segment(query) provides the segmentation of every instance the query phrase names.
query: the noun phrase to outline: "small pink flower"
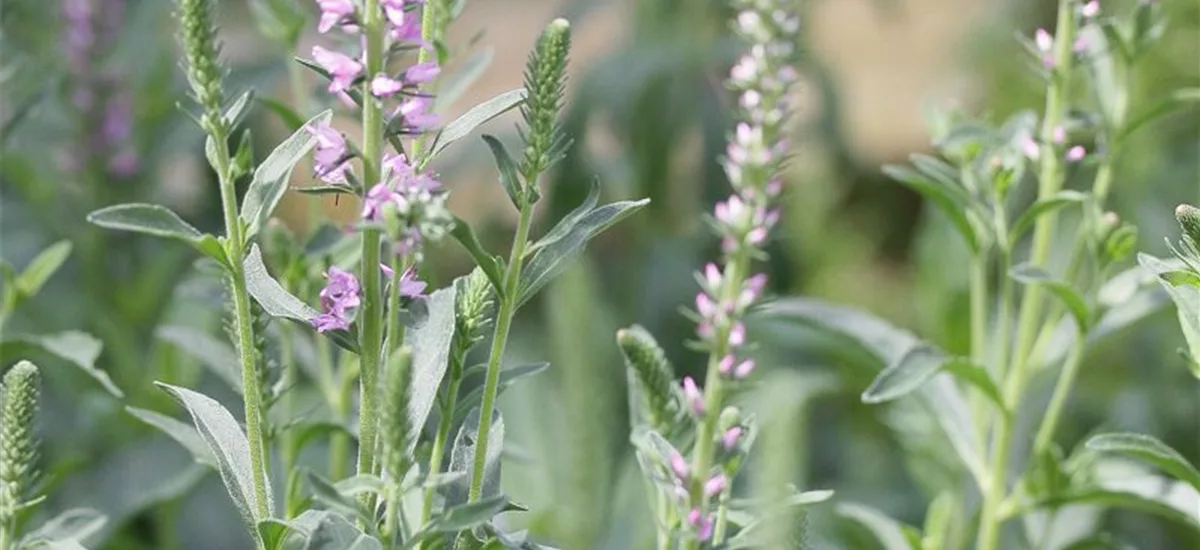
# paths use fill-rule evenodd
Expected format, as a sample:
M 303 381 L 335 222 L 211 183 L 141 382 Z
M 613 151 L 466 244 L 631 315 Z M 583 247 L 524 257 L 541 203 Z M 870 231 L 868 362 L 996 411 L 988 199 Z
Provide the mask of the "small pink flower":
M 401 195 L 390 189 L 386 183 L 379 183 L 370 189 L 363 201 L 363 208 L 361 214 L 364 220 L 378 221 L 382 212 L 384 207 L 388 204 L 393 204 L 398 207 L 403 207 L 405 204 L 405 200 Z
M 718 313 L 718 306 L 706 293 L 698 293 L 695 302 L 699 315 L 706 319 L 712 319 L 716 317 Z
M 685 482 L 690 478 L 690 467 L 684 457 L 679 452 L 674 452 L 669 459 L 672 471 L 678 480 Z
M 726 452 L 732 452 L 741 438 L 743 433 L 743 428 L 739 426 L 733 426 L 726 431 L 722 436 L 722 445 Z
M 696 416 L 704 416 L 706 409 L 706 405 L 703 394 L 701 393 L 694 380 L 690 376 L 684 378 L 682 383 L 684 396 L 693 412 Z
M 734 324 L 729 333 L 729 344 L 735 347 L 743 345 L 745 342 L 745 329 L 742 323 L 739 322 Z
M 438 116 L 430 112 L 433 105 L 432 99 L 425 97 L 413 97 L 404 101 L 397 109 L 394 114 L 402 117 L 406 126 L 415 131 L 422 132 L 430 129 L 434 127 L 438 124 L 439 120 Z
M 712 534 L 713 522 L 711 518 L 705 516 L 697 509 L 693 509 L 688 516 L 688 521 L 691 526 L 696 529 L 699 540 L 704 542 L 710 539 Z
M 750 359 L 743 361 L 735 367 L 733 371 L 735 379 L 743 380 L 751 374 L 755 368 L 756 364 L 754 360 Z
M 1083 55 L 1087 53 L 1090 49 L 1090 42 L 1087 37 L 1079 37 L 1073 44 L 1073 52 L 1078 55 Z
M 712 477 L 705 482 L 704 489 L 705 494 L 708 498 L 712 498 L 724 492 L 728 484 L 726 476 L 722 473 L 719 473 Z
M 1066 141 L 1066 130 L 1062 125 L 1054 127 L 1052 135 L 1054 143 L 1061 145 Z
M 1080 12 L 1083 17 L 1088 18 L 1096 17 L 1100 11 L 1100 5 L 1098 0 L 1093 0 L 1088 2 L 1082 6 Z
M 722 281 L 722 275 L 720 269 L 712 262 L 706 264 L 704 271 L 704 279 L 709 291 L 712 292 L 720 288 Z
M 1032 160 L 1037 160 L 1040 156 L 1040 147 L 1034 139 L 1026 135 L 1020 142 L 1020 146 L 1024 155 Z
M 327 32 L 335 25 L 341 23 L 355 14 L 355 6 L 353 0 L 316 0 L 321 12 L 318 27 L 318 31 L 323 34 Z
M 440 67 L 436 61 L 432 61 L 424 63 L 416 64 L 407 69 L 404 76 L 405 81 L 410 84 L 417 85 L 427 83 L 437 77 L 440 72 Z
M 377 97 L 386 97 L 394 95 L 403 89 L 404 83 L 398 80 L 390 78 L 383 74 L 379 74 L 371 81 L 371 93 Z
M 1040 28 L 1035 31 L 1035 43 L 1038 50 L 1044 53 L 1049 52 L 1053 47 L 1053 37 L 1048 31 L 1042 28 Z
M 314 46 L 312 52 L 315 61 L 331 75 L 331 82 L 328 90 L 332 93 L 337 93 L 349 90 L 353 86 L 354 82 L 362 73 L 364 67 L 358 61 L 346 55 L 328 50 L 319 46 Z
M 1086 149 L 1082 146 L 1077 145 L 1069 149 L 1066 154 L 1066 159 L 1071 162 L 1076 162 L 1080 161 L 1084 159 L 1087 153 Z
M 731 355 L 727 355 L 718 362 L 718 370 L 720 374 L 727 376 L 732 375 L 734 366 L 735 358 Z

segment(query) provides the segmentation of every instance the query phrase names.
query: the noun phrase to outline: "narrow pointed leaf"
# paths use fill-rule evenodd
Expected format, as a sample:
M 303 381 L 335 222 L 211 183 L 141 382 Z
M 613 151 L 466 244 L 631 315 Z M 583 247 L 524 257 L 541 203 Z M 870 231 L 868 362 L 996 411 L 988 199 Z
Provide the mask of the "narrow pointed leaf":
M 256 244 L 252 244 L 244 262 L 244 271 L 248 291 L 270 316 L 290 319 L 310 327 L 320 312 L 308 305 L 298 298 L 286 291 L 280 283 L 271 277 L 262 260 L 261 252 Z M 353 327 L 350 331 L 335 331 L 324 334 L 336 344 L 346 350 L 357 353 L 357 340 Z
M 28 540 L 35 541 L 60 542 L 72 542 L 81 543 L 102 529 L 107 522 L 107 517 L 100 511 L 89 508 L 71 508 L 59 514 L 28 535 Z
M 478 407 L 473 409 L 461 426 L 452 446 L 450 464 L 447 472 L 471 472 L 474 466 L 475 454 L 477 448 L 476 441 L 480 420 L 480 411 Z M 491 497 L 500 493 L 500 463 L 504 445 L 504 422 L 497 409 L 494 413 L 493 423 L 488 435 L 488 444 L 481 498 Z M 452 482 L 443 488 L 447 509 L 467 503 L 471 479 L 467 476 L 460 481 Z
M 489 254 L 483 247 L 474 231 L 468 223 L 459 218 L 455 217 L 455 223 L 451 234 L 467 251 L 488 278 L 497 294 L 502 295 L 504 286 L 503 281 L 503 268 L 497 258 Z
M 226 128 L 232 129 L 238 126 L 244 119 L 248 111 L 254 97 L 254 90 L 252 89 L 244 92 L 237 97 L 224 112 L 222 118 Z
M 983 367 L 974 364 L 965 358 L 949 356 L 943 351 L 929 344 L 920 344 L 913 347 L 897 361 L 887 366 L 876 378 L 862 396 L 863 403 L 875 404 L 893 400 L 913 392 L 939 372 L 947 372 L 964 382 L 978 389 L 994 403 L 1001 411 L 1005 411 L 1002 395 L 992 377 Z
M 1015 245 L 1024 234 L 1033 227 L 1037 220 L 1041 216 L 1054 213 L 1066 207 L 1083 203 L 1088 199 L 1088 194 L 1075 191 L 1065 190 L 1050 197 L 1038 200 L 1025 210 L 1013 225 L 1008 237 L 1010 246 Z
M 198 432 L 212 453 L 225 486 L 246 525 L 252 532 L 256 532 L 258 520 L 256 511 L 257 503 L 255 492 L 253 468 L 251 464 L 249 443 L 237 420 L 221 404 L 209 397 L 188 389 L 159 382 L 155 384 L 166 391 L 187 409 Z M 267 487 L 265 507 L 269 510 L 274 509 L 270 487 Z
M 910 168 L 896 165 L 889 165 L 882 168 L 886 175 L 909 187 L 929 200 L 949 218 L 972 251 L 976 253 L 980 251 L 980 237 L 974 225 L 969 218 L 970 200 L 964 191 L 956 186 L 947 185 Z
M 308 128 L 326 123 L 332 118 L 332 110 L 326 110 L 311 119 L 273 150 L 257 168 L 243 200 L 239 215 L 246 228 L 245 235 L 246 240 L 252 239 L 266 223 L 286 191 L 288 182 L 295 166 L 316 145 L 316 137 Z
M 525 100 L 527 93 L 524 88 L 519 88 L 498 95 L 474 107 L 445 126 L 439 134 L 432 149 L 427 158 L 435 157 L 450 145 L 466 136 L 480 126 L 508 111 L 518 106 Z M 484 136 L 486 140 L 491 136 Z
M 1189 285 L 1174 285 L 1169 279 L 1171 273 L 1175 272 L 1178 268 L 1171 264 L 1146 254 L 1138 254 L 1139 265 L 1154 275 L 1176 306 L 1179 325 L 1184 335 L 1187 346 L 1187 351 L 1194 361 L 1200 361 L 1200 288 Z M 1196 375 L 1200 376 L 1199 369 Z
M 484 134 L 482 137 L 492 153 L 500 173 L 499 181 L 505 190 L 514 206 L 521 208 L 525 200 L 522 189 L 522 183 L 518 174 L 517 165 L 503 144 L 493 136 Z
M 17 291 L 25 298 L 36 295 L 53 274 L 59 269 L 71 253 L 72 247 L 70 241 L 63 240 L 52 245 L 41 252 L 29 263 L 13 283 Z
M 239 360 L 232 346 L 206 333 L 191 327 L 180 325 L 159 327 L 155 335 L 160 339 L 171 344 L 199 360 L 207 368 L 233 389 L 240 394 L 243 392 Z
M 1068 284 L 1055 278 L 1041 268 L 1028 264 L 1022 264 L 1015 267 L 1010 271 L 1010 275 L 1020 283 L 1032 285 L 1041 285 L 1062 302 L 1075 319 L 1078 329 L 1082 332 L 1086 332 L 1091 324 L 1091 313 L 1085 300 Z
M 145 423 L 158 429 L 188 450 L 197 462 L 219 469 L 218 464 L 207 444 L 201 437 L 196 428 L 174 418 L 149 410 L 127 406 L 126 411 L 131 415 Z
M 223 248 L 213 236 L 203 234 L 183 220 L 175 213 L 163 206 L 138 203 L 111 206 L 97 210 L 87 215 L 87 220 L 92 224 L 109 229 L 139 233 L 182 241 L 189 244 L 205 255 L 225 265 L 229 265 Z
M 112 380 L 106 372 L 95 366 L 102 350 L 102 342 L 89 334 L 76 331 L 68 331 L 60 333 L 45 335 L 15 335 L 5 336 L 0 342 L 0 358 L 9 359 L 26 356 L 30 348 L 59 357 L 78 368 L 95 381 L 116 399 L 124 399 L 124 393 Z
M 1138 459 L 1159 469 L 1190 485 L 1200 493 L 1200 471 L 1179 453 L 1169 446 L 1152 436 L 1133 433 L 1109 433 L 1095 436 L 1086 442 L 1086 447 L 1093 451 L 1125 455 Z
M 599 182 L 594 180 L 589 188 L 589 192 L 582 203 L 566 215 L 549 231 L 545 235 L 526 250 L 526 257 L 531 256 L 539 250 L 556 242 L 567 236 L 574 227 L 579 223 L 581 219 L 594 209 L 598 203 L 600 195 L 600 187 Z
M 884 550 L 920 550 L 909 543 L 908 537 L 905 533 L 906 528 L 912 528 L 896 521 L 879 511 L 866 506 L 850 503 L 841 503 L 836 508 L 836 513 L 842 517 L 852 521 L 864 528 L 873 535 L 875 539 Z
M 452 284 L 431 294 L 427 301 L 428 315 L 416 326 L 409 329 L 406 334 L 408 343 L 412 349 L 412 381 L 409 408 L 413 437 L 409 438 L 411 451 L 418 439 L 415 435 L 423 428 L 437 398 L 447 367 L 455 330 L 455 303 L 456 287 Z

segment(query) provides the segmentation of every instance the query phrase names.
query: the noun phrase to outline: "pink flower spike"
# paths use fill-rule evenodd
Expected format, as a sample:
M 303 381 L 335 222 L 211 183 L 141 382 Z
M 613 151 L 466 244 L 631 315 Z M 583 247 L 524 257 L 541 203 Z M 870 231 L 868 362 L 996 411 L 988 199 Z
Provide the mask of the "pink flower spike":
M 371 93 L 377 97 L 388 97 L 400 92 L 403 88 L 403 82 L 390 78 L 383 74 L 379 74 L 371 81 Z
M 1086 18 L 1092 18 L 1097 16 L 1100 11 L 1100 5 L 1098 0 L 1093 0 L 1083 5 L 1080 11 L 1081 15 Z
M 1042 28 L 1038 28 L 1035 33 L 1035 43 L 1039 51 L 1044 52 L 1049 52 L 1053 46 L 1053 38 L 1048 31 Z
M 732 355 L 728 355 L 722 358 L 718 364 L 718 371 L 723 375 L 728 376 L 732 374 L 735 360 Z
M 730 452 L 734 450 L 740 439 L 743 432 L 743 428 L 739 426 L 733 426 L 726 431 L 722 436 L 722 446 L 726 452 Z
M 734 378 L 740 380 L 744 380 L 752 373 L 756 366 L 755 361 L 749 359 L 738 364 L 734 371 Z
M 694 380 L 690 377 L 685 377 L 682 384 L 685 398 L 691 407 L 695 415 L 700 416 L 705 416 L 706 408 L 704 397 L 697 386 Z
M 715 497 L 723 492 L 726 488 L 728 484 L 726 476 L 721 473 L 719 473 L 707 480 L 704 486 L 705 495 L 709 498 Z
M 1077 145 L 1069 149 L 1066 154 L 1066 159 L 1071 162 L 1077 162 L 1083 160 L 1087 154 L 1086 149 L 1082 146 Z
M 680 453 L 674 452 L 670 458 L 670 466 L 676 478 L 685 483 L 690 477 L 690 468 L 685 458 Z

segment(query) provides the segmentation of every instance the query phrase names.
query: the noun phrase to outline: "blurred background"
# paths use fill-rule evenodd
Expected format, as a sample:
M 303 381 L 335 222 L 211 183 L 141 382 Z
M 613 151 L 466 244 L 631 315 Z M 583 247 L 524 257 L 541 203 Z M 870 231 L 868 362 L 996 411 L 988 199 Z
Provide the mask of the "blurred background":
M 474 86 L 445 110 L 449 117 L 521 83 L 525 58 L 542 26 L 559 15 L 571 19 L 574 35 L 566 128 L 575 145 L 547 183 L 538 225 L 542 231 L 582 199 L 592 178 L 600 178 L 607 200 L 650 196 L 650 207 L 595 241 L 584 258 L 519 315 L 510 362 L 550 361 L 550 370 L 501 398 L 510 448 L 504 482 L 507 492 L 533 510 L 518 520 L 542 540 L 567 548 L 641 548 L 652 527 L 629 442 L 624 367 L 614 341 L 615 330 L 637 322 L 657 335 L 680 374 L 702 372 L 702 357 L 679 344 L 694 328 L 678 313 L 695 295 L 692 272 L 717 251 L 700 218 L 729 188 L 716 161 L 730 124 L 722 79 L 739 49 L 726 30 L 728 7 L 714 0 L 469 0 L 448 37 L 459 63 L 490 56 L 491 62 Z M 104 343 L 97 363 L 138 407 L 179 412 L 150 382 L 166 380 L 208 388 L 214 384 L 195 359 L 162 338 L 158 327 L 183 323 L 219 334 L 220 316 L 209 288 L 195 283 L 194 254 L 181 245 L 90 228 L 83 217 L 98 206 L 133 201 L 164 203 L 203 231 L 222 227 L 216 185 L 203 160 L 202 133 L 176 108 L 186 91 L 178 63 L 171 3 L 160 0 L 5 0 L 0 9 L 0 123 L 0 255 L 17 267 L 60 238 L 76 245 L 67 266 L 3 328 L 10 333 L 88 332 Z M 770 249 L 773 293 L 814 297 L 868 310 L 955 351 L 967 348 L 966 249 L 941 218 L 912 192 L 884 177 L 879 167 L 930 149 L 926 112 L 953 105 L 1000 120 L 1022 109 L 1041 110 L 1041 83 L 1028 69 L 1015 35 L 1052 25 L 1056 2 L 1048 0 L 804 0 L 801 104 L 780 239 Z M 53 356 L 44 354 L 43 470 L 53 495 L 48 507 L 94 506 L 113 518 L 103 534 L 110 550 L 244 548 L 236 515 L 216 476 L 192 463 L 183 449 L 124 414 L 121 403 Z M 872 376 L 788 327 L 761 326 L 764 383 L 745 401 L 771 430 L 742 486 L 786 480 L 803 489 L 835 489 L 837 500 L 864 502 L 919 526 L 932 494 L 895 428 L 903 419 L 858 400 Z M 1200 391 L 1175 352 L 1182 339 L 1169 307 L 1093 351 L 1087 359 L 1059 438 L 1068 447 L 1101 427 L 1150 432 L 1200 463 Z M 230 93 L 253 86 L 263 100 L 249 118 L 259 159 L 288 133 L 287 120 L 269 105 L 278 100 L 309 116 L 328 102 L 316 79 L 288 65 L 324 39 L 315 32 L 315 1 L 293 3 L 307 21 L 296 36 L 279 36 L 262 5 L 286 0 L 226 0 L 219 2 Z M 1140 228 L 1140 250 L 1166 256 L 1164 237 L 1178 237 L 1171 211 L 1178 202 L 1200 202 L 1200 112 L 1193 108 L 1162 119 L 1130 140 L 1119 161 L 1110 208 Z M 460 141 L 435 166 L 452 192 L 451 209 L 474 224 L 489 250 L 506 250 L 513 219 L 481 140 Z M 1134 74 L 1134 104 L 1145 105 L 1179 87 L 1200 85 L 1200 2 L 1162 0 L 1170 22 L 1165 38 Z M 292 194 L 278 213 L 296 236 L 355 216 L 357 204 Z M 1195 548 L 1186 530 L 1131 512 L 1103 516 L 1104 526 L 1152 548 Z M 437 288 L 469 270 L 469 258 L 449 241 L 432 252 L 426 276 Z M 823 547 L 863 547 L 818 509 L 812 518 Z M 510 113 L 482 130 L 514 141 L 516 115 Z M 1135 1 L 1107 0 L 1103 10 L 1125 9 Z M 1071 173 L 1069 186 L 1088 185 L 1088 173 Z M 308 170 L 299 169 L 293 185 L 307 185 Z M 353 119 L 335 122 L 353 135 Z

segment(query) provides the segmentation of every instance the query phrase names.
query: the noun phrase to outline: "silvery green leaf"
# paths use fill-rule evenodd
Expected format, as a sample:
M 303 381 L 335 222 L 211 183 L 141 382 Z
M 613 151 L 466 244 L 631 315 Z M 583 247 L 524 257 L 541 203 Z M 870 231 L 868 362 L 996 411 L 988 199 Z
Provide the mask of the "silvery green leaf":
M 35 550 L 89 550 L 84 546 L 77 541 L 73 540 L 53 541 L 47 540 L 34 541 L 23 547 Z
M 171 344 L 199 360 L 206 367 L 225 382 L 240 395 L 243 391 L 239 360 L 233 348 L 229 344 L 195 328 L 182 325 L 172 325 L 158 328 L 155 334 L 158 338 Z
M 1038 200 L 1025 210 L 1013 225 L 1008 236 L 1010 246 L 1014 246 L 1023 235 L 1034 226 L 1035 222 L 1043 215 L 1054 213 L 1068 206 L 1084 203 L 1088 198 L 1088 194 L 1070 190 L 1064 190 L 1052 196 Z
M 286 550 L 286 544 L 290 535 L 294 533 L 294 530 L 288 522 L 277 518 L 268 518 L 260 521 L 257 526 L 258 534 L 266 550 Z
M 973 363 L 969 359 L 949 356 L 943 351 L 930 344 L 922 343 L 913 347 L 896 362 L 889 365 L 878 375 L 862 396 L 863 403 L 876 404 L 896 399 L 914 391 L 939 372 L 947 372 L 978 389 L 1003 411 L 1006 410 L 1000 390 L 986 369 Z
M 251 244 L 244 263 L 244 270 L 248 291 L 270 316 L 290 319 L 311 327 L 312 320 L 321 313 L 285 290 L 282 285 L 271 276 L 263 262 L 260 250 L 256 244 Z M 335 331 L 325 334 L 337 345 L 352 352 L 357 352 L 357 344 L 353 326 L 351 332 Z
M 1029 285 L 1039 285 L 1045 288 L 1065 305 L 1074 318 L 1081 333 L 1086 333 L 1091 324 L 1091 313 L 1086 301 L 1068 284 L 1055 278 L 1039 267 L 1028 264 L 1022 264 L 1012 268 L 1009 275 L 1019 282 Z
M 432 519 L 426 527 L 412 537 L 408 543 L 410 547 L 415 543 L 439 533 L 453 533 L 466 530 L 488 522 L 505 508 L 508 503 L 508 498 L 503 495 L 497 494 L 489 497 L 482 497 L 479 501 L 450 507 L 440 515 Z
M 339 493 L 345 496 L 353 498 L 363 494 L 367 494 L 386 495 L 386 485 L 384 481 L 378 477 L 373 475 L 360 474 L 337 482 L 333 485 Z
M 36 295 L 53 274 L 58 270 L 70 254 L 72 249 L 70 241 L 63 240 L 52 245 L 42 251 L 32 260 L 27 265 L 15 280 L 10 282 L 15 288 L 19 296 L 18 300 Z
M 1169 446 L 1152 436 L 1133 433 L 1111 433 L 1094 436 L 1086 442 L 1086 447 L 1092 451 L 1125 455 L 1139 460 L 1155 467 L 1190 485 L 1200 492 L 1200 472 L 1179 453 Z
M 358 517 L 360 513 L 356 497 L 344 493 L 332 482 L 317 473 L 309 471 L 307 476 L 312 489 L 314 499 L 326 506 L 331 510 L 348 517 Z
M 184 447 L 190 452 L 197 462 L 210 466 L 216 469 L 218 465 L 210 449 L 194 427 L 171 417 L 149 410 L 127 406 L 126 411 L 143 422 L 158 429 Z
M 448 472 L 467 472 L 468 476 L 458 481 L 454 481 L 443 488 L 446 509 L 467 503 L 471 481 L 469 473 L 473 471 L 477 446 L 475 439 L 479 430 L 480 410 L 477 406 L 471 412 L 460 428 L 451 448 L 451 457 Z M 501 471 L 501 460 L 504 444 L 504 423 L 499 411 L 495 409 L 492 427 L 488 434 L 488 443 L 483 482 L 480 498 L 491 497 L 500 493 Z
M 414 437 L 410 438 L 410 452 L 417 442 L 417 437 L 432 409 L 447 368 L 455 329 L 455 285 L 451 284 L 445 288 L 433 292 L 426 301 L 428 313 L 417 325 L 406 331 L 407 343 L 412 347 L 412 381 L 409 405 L 409 413 Z
M 1187 344 L 1187 351 L 1194 360 L 1200 360 L 1200 288 L 1189 285 L 1176 286 L 1162 277 L 1176 270 L 1170 264 L 1147 254 L 1138 254 L 1139 265 L 1159 278 L 1160 284 L 1174 302 L 1177 309 L 1178 320 Z M 1199 370 L 1196 376 L 1200 376 Z
M 974 254 L 978 253 L 981 247 L 981 238 L 974 223 L 970 218 L 971 200 L 965 191 L 952 181 L 948 183 L 936 180 L 922 173 L 907 167 L 896 165 L 888 165 L 883 168 L 885 174 L 912 189 L 928 199 L 949 218 Z
M 915 545 L 913 540 L 915 528 L 905 525 L 872 508 L 862 505 L 847 502 L 838 504 L 835 512 L 840 516 L 854 522 L 864 528 L 873 535 L 876 541 L 886 550 L 920 550 L 919 536 Z
M 302 550 L 382 550 L 383 547 L 379 540 L 364 533 L 342 515 L 329 512 L 316 512 L 323 514 L 314 529 L 309 533 L 307 542 Z M 306 514 L 314 511 L 307 511 Z
M 566 237 L 582 218 L 592 211 L 598 203 L 600 194 L 600 186 L 598 181 L 593 181 L 587 195 L 582 203 L 563 217 L 559 222 L 540 239 L 525 250 L 526 257 L 532 256 L 540 250 Z
M 192 246 L 202 253 L 228 267 L 229 261 L 222 246 L 213 235 L 203 234 L 183 220 L 174 212 L 163 206 L 138 203 L 111 206 L 94 211 L 87 216 L 87 221 L 95 225 L 109 229 L 139 233 L 182 241 Z
M 428 157 L 435 157 L 450 145 L 466 136 L 480 126 L 508 111 L 520 105 L 525 99 L 527 93 L 524 88 L 518 88 L 498 95 L 472 108 L 465 113 L 448 124 L 438 133 Z M 495 140 L 489 136 L 483 138 L 489 141 L 488 145 L 493 147 L 491 141 Z
M 435 104 L 434 111 L 440 113 L 445 112 L 447 108 L 460 98 L 478 78 L 482 76 L 494 57 L 494 47 L 487 47 L 475 53 L 463 63 L 462 67 L 453 74 L 440 79 L 441 83 L 439 92 L 435 98 Z
M 553 279 L 563 272 L 577 255 L 581 253 L 588 242 L 600 233 L 648 204 L 649 198 L 635 201 L 622 201 L 602 206 L 582 213 L 577 209 L 565 218 L 545 237 L 533 246 L 534 251 L 523 267 L 517 300 L 518 307 L 527 301 Z M 591 193 L 586 204 L 591 201 Z
M 515 162 L 504 145 L 493 136 L 484 134 L 483 138 L 492 153 L 500 173 L 499 181 L 509 197 L 513 205 L 519 209 L 528 200 L 523 189 L 523 185 Z
M 61 358 L 78 368 L 98 383 L 110 394 L 118 399 L 124 399 L 124 394 L 115 384 L 106 372 L 96 367 L 95 363 L 102 350 L 101 341 L 86 333 L 75 331 L 69 331 L 60 333 L 45 335 L 7 335 L 0 342 L 0 357 L 8 358 L 27 355 L 25 349 L 32 348 Z
M 1032 501 L 1014 510 L 1012 515 L 1023 515 L 1037 509 L 1055 509 L 1070 505 L 1095 505 L 1107 508 L 1127 509 L 1147 513 L 1171 520 L 1200 534 L 1200 520 L 1178 508 L 1159 499 L 1136 492 L 1092 487 L 1079 487 Z
M 288 181 L 296 164 L 313 148 L 316 142 L 316 136 L 310 131 L 311 127 L 328 123 L 332 116 L 332 110 L 326 110 L 311 119 L 273 150 L 257 168 L 243 200 L 239 215 L 246 228 L 244 238 L 248 240 L 253 238 L 269 219 L 288 187 Z
M 487 252 L 479 241 L 477 236 L 469 224 L 460 218 L 455 217 L 455 223 L 451 234 L 466 250 L 488 278 L 497 294 L 501 295 L 504 289 L 503 276 L 504 267 L 499 259 Z
M 257 520 L 256 516 L 257 500 L 255 495 L 254 474 L 250 459 L 249 442 L 234 416 L 215 400 L 198 392 L 160 382 L 155 384 L 166 391 L 187 409 L 198 432 L 212 453 L 225 486 L 243 520 L 252 532 L 256 532 Z M 265 509 L 274 509 L 270 487 L 267 487 Z
M 237 127 L 244 119 L 246 115 L 254 97 L 254 90 L 250 89 L 239 95 L 225 110 L 222 116 L 222 119 L 227 129 L 232 129 Z
M 33 541 L 58 542 L 72 542 L 81 543 L 102 529 L 107 521 L 106 516 L 98 510 L 87 508 L 72 508 L 59 514 L 28 535 L 26 540 Z

